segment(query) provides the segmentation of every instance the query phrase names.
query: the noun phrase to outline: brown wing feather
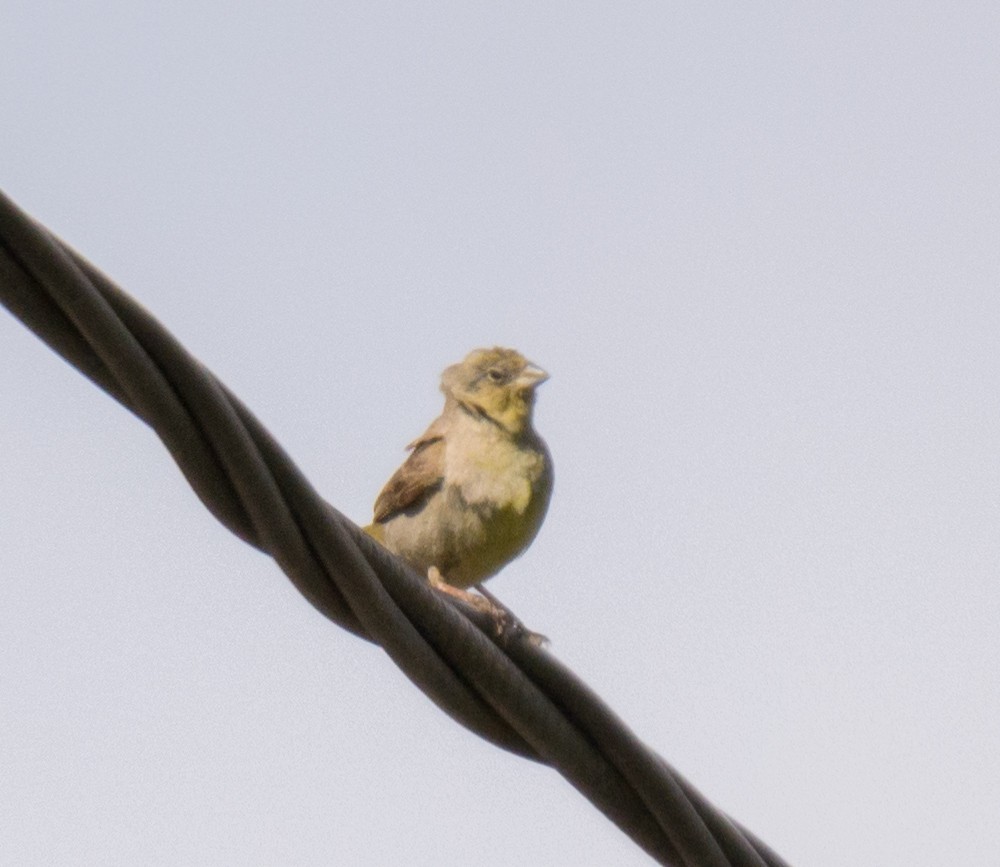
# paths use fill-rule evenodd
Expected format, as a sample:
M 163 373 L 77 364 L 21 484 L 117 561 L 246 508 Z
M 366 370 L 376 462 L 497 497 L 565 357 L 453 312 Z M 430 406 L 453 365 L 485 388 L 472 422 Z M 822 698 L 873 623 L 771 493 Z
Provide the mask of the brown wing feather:
M 435 435 L 433 426 L 410 446 L 413 450 L 407 459 L 388 481 L 376 499 L 374 510 L 374 524 L 383 523 L 396 514 L 412 507 L 439 488 L 443 480 L 445 443 L 442 435 Z

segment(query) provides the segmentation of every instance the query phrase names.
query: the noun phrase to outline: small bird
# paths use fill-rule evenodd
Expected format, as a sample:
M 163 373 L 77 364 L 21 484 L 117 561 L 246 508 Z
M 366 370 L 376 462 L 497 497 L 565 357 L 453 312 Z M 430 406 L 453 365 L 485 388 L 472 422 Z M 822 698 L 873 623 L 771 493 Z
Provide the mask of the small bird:
M 496 347 L 474 350 L 461 362 L 444 369 L 440 387 L 446 398 L 442 414 L 408 448 L 411 454 L 385 485 L 375 501 L 373 522 L 364 531 L 423 573 L 438 588 L 476 604 L 484 601 L 465 590 L 479 585 L 520 554 L 533 542 L 545 515 L 553 486 L 552 462 L 545 443 L 531 425 L 535 390 L 549 376 L 515 350 Z M 477 587 L 494 607 L 498 604 L 489 593 Z

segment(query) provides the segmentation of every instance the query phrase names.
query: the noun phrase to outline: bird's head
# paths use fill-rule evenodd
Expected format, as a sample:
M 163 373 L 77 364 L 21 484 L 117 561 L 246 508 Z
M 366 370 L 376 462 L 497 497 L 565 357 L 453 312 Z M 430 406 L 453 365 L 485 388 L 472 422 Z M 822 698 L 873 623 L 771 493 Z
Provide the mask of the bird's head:
M 442 375 L 441 389 L 449 399 L 453 399 L 469 411 L 486 418 L 515 436 L 519 436 L 530 427 L 535 388 L 548 378 L 548 374 L 515 350 L 495 347 L 475 350 L 461 362 L 446 368 Z

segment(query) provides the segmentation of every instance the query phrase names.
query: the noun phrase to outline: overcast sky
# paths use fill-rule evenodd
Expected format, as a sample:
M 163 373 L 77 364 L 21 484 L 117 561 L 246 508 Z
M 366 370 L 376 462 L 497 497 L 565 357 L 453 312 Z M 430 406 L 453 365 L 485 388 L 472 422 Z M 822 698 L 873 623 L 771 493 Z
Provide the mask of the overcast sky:
M 138 298 L 261 417 L 328 500 L 362 524 L 380 487 L 439 408 L 439 370 L 479 345 L 513 345 L 550 372 L 536 415 L 557 463 L 554 501 L 538 541 L 490 586 L 645 739 L 703 791 L 797 866 L 994 864 L 1000 844 L 1000 532 L 1000 6 L 994 3 L 394 3 L 6 2 L 0 27 L 0 187 Z M 229 535 L 201 506 L 154 435 L 0 311 L 0 859 L 19 865 L 642 865 L 649 859 L 554 772 L 495 750 L 446 718 L 380 652 L 318 616 L 270 561 Z

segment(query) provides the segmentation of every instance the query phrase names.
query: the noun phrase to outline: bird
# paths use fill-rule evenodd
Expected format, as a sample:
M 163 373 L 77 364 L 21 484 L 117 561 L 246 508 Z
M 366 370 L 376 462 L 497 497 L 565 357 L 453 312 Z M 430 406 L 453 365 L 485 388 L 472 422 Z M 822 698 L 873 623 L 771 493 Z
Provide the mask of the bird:
M 434 587 L 497 615 L 511 614 L 481 584 L 522 553 L 536 537 L 549 506 L 553 485 L 553 466 L 549 450 L 532 425 L 536 388 L 548 379 L 548 374 L 514 349 L 497 347 L 472 350 L 463 360 L 444 369 L 439 385 L 445 399 L 443 411 L 418 438 L 408 445 L 409 456 L 383 487 L 375 500 L 372 523 L 363 530 L 424 575 Z M 474 586 L 482 596 L 467 592 Z

